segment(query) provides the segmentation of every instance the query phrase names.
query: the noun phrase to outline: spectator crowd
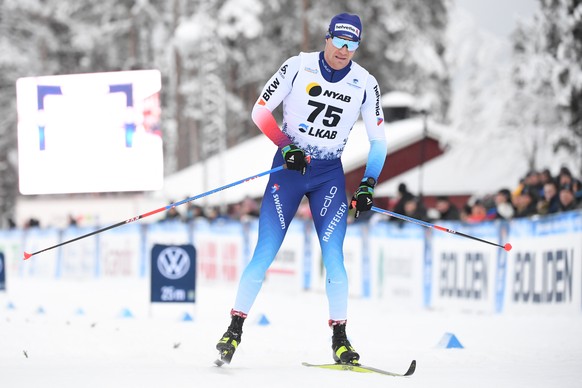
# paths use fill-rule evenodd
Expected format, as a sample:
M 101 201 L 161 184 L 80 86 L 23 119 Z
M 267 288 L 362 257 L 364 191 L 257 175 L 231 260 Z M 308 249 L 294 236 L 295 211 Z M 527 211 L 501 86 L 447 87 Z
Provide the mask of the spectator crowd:
M 410 193 L 404 184 L 399 185 L 397 198 L 392 211 L 428 222 L 439 220 L 457 220 L 470 223 L 476 223 L 488 220 L 509 219 L 551 214 L 578 209 L 582 209 L 582 184 L 580 179 L 576 178 L 567 167 L 562 167 L 555 177 L 548 168 L 541 171 L 529 171 L 514 189 L 502 188 L 495 193 L 478 198 L 472 197 L 464 206 L 458 207 L 446 196 L 437 196 L 434 208 L 428 208 L 424 206 L 423 199 Z

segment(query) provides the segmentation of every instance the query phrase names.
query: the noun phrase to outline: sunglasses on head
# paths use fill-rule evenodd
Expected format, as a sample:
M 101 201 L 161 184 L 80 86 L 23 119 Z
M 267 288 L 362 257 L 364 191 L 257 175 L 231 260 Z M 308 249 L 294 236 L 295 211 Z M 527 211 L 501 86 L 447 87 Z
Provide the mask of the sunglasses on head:
M 341 49 L 345 46 L 347 46 L 348 51 L 355 51 L 359 46 L 360 42 L 358 41 L 353 41 L 331 35 L 332 43 L 336 48 Z

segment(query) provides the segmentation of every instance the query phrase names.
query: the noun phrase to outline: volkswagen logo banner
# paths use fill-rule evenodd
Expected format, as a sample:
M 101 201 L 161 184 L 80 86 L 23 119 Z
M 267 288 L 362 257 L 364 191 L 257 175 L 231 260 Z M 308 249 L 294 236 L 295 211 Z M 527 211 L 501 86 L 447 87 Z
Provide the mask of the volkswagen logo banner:
M 0 252 L 0 291 L 4 290 L 6 289 L 6 285 L 5 278 L 6 280 L 5 271 L 5 260 L 4 253 L 2 252 Z
M 176 303 L 195 303 L 196 266 L 196 252 L 194 246 L 190 244 L 186 245 L 167 245 L 155 244 L 152 249 L 151 258 L 151 302 Z

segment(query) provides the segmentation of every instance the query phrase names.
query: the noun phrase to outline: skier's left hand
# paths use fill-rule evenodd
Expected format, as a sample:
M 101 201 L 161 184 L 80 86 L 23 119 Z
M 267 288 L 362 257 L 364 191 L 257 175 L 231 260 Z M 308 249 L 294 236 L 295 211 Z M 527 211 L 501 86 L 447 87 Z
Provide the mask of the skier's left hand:
M 365 211 L 370 211 L 373 205 L 373 198 L 374 188 L 376 181 L 372 178 L 365 178 L 361 183 L 359 187 L 354 194 L 350 203 L 349 209 L 356 208 L 355 219 L 359 217 L 360 212 Z

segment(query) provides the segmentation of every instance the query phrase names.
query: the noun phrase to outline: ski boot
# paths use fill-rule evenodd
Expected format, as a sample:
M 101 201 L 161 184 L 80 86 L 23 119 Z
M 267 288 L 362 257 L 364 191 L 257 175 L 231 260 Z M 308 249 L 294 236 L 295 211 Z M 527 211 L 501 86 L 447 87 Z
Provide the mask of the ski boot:
M 220 366 L 224 364 L 224 363 L 229 364 L 238 346 L 241 342 L 242 332 L 242 327 L 247 314 L 243 313 L 239 311 L 231 310 L 231 322 L 227 330 L 217 344 L 216 348 L 219 352 L 219 358 L 215 362 L 216 365 Z
M 359 364 L 359 355 L 352 346 L 349 341 L 346 334 L 346 320 L 337 321 L 329 320 L 329 326 L 333 329 L 332 344 L 333 358 L 336 363 L 347 364 L 352 364 L 356 365 Z

